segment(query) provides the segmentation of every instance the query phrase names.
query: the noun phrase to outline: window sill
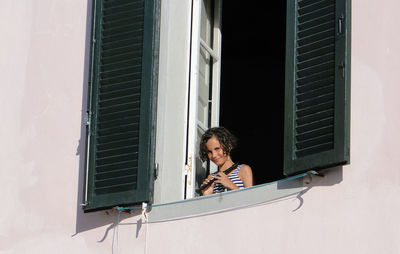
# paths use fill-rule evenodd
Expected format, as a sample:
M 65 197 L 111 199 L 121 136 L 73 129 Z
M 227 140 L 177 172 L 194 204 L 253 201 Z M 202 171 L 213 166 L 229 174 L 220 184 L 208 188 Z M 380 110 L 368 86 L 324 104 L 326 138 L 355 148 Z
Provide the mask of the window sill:
M 268 202 L 287 197 L 298 193 L 304 190 L 303 177 L 296 177 L 259 185 L 243 189 L 205 196 L 174 202 L 159 204 L 153 204 L 148 216 L 149 222 L 158 222 L 200 216 L 215 213 L 227 211 L 234 209 L 242 208 Z

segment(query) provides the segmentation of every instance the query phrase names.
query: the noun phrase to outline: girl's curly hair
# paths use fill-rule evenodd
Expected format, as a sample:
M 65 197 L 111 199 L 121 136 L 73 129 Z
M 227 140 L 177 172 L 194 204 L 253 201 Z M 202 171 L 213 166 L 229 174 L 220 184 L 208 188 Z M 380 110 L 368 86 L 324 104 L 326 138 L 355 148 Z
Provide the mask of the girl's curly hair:
M 236 147 L 237 141 L 236 137 L 224 127 L 215 127 L 207 130 L 202 136 L 200 141 L 199 154 L 200 159 L 204 162 L 208 159 L 206 143 L 210 138 L 215 137 L 220 143 L 224 152 L 228 155 L 230 155 L 231 151 Z

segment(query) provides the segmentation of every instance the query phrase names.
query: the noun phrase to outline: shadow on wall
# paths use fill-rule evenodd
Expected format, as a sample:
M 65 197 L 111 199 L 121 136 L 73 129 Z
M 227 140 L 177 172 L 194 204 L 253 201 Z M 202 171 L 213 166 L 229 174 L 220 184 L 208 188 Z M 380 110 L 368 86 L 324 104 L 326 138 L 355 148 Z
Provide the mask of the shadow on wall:
M 111 225 L 105 229 L 104 236 L 98 236 L 101 238 L 97 241 L 101 242 L 107 238 L 109 231 L 117 225 L 118 215 L 118 211 L 100 211 L 88 213 L 84 213 L 81 204 L 84 203 L 83 196 L 84 198 L 85 161 L 86 139 L 86 117 L 88 94 L 88 84 L 90 65 L 91 35 L 92 0 L 87 0 L 87 8 L 86 31 L 85 47 L 84 70 L 82 93 L 81 125 L 80 140 L 77 148 L 76 155 L 79 156 L 79 163 L 78 194 L 76 208 L 76 230 L 74 236 L 79 233 L 89 230 L 107 225 Z M 122 213 L 119 221 L 135 216 L 140 215 L 140 210 L 134 213 Z
M 328 186 L 330 186 L 341 183 L 343 179 L 343 166 L 338 166 L 330 168 L 319 170 L 317 175 L 311 174 L 305 176 L 302 182 L 298 181 L 283 181 L 278 181 L 277 189 L 286 189 L 304 187 Z
M 296 197 L 300 201 L 299 205 L 293 212 L 301 208 L 304 202 L 303 195 L 307 192 L 314 187 L 326 187 L 335 185 L 341 183 L 343 179 L 343 165 L 334 167 L 318 171 L 319 174 L 315 175 L 313 174 L 309 174 L 303 178 L 303 181 L 284 181 L 278 182 L 277 189 L 288 189 L 292 188 L 307 187 L 298 193 Z

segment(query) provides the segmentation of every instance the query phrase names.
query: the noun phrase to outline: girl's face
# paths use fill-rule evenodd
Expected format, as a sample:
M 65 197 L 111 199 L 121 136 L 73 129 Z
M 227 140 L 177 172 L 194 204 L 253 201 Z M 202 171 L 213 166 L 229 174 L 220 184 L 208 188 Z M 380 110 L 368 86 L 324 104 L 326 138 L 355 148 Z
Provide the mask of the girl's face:
M 228 156 L 224 151 L 219 141 L 216 137 L 213 136 L 213 137 L 208 140 L 205 145 L 207 149 L 207 152 L 208 158 L 218 166 L 220 167 L 221 166 L 227 161 L 228 157 Z

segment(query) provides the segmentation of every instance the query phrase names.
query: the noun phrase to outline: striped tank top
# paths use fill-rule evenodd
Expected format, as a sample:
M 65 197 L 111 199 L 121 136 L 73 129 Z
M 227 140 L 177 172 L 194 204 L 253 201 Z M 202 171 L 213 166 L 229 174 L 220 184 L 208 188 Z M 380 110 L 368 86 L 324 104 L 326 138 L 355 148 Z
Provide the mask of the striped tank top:
M 244 188 L 244 186 L 243 181 L 239 178 L 238 174 L 242 165 L 239 165 L 232 173 L 228 175 L 228 177 L 234 184 L 240 188 Z M 214 184 L 213 193 L 219 193 L 227 191 L 227 187 L 226 189 L 223 185 L 219 183 L 216 183 Z M 219 172 L 216 172 L 211 174 L 213 175 L 211 176 L 215 177 L 215 175 Z

